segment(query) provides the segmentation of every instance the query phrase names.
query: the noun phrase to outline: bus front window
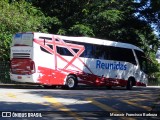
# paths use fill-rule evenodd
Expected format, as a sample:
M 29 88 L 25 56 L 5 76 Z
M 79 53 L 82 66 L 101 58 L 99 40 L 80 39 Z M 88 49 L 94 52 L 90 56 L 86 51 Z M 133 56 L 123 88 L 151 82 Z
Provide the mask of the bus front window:
M 139 62 L 140 68 L 143 72 L 148 73 L 148 68 L 147 70 L 148 66 L 147 68 L 148 61 L 147 58 L 146 58 L 144 53 L 140 51 L 135 50 L 136 54 L 137 57 Z

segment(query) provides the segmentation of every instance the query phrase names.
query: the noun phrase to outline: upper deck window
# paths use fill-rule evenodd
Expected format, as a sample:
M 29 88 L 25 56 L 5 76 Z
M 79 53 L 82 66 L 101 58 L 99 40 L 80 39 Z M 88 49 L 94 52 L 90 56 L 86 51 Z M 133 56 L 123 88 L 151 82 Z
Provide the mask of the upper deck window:
M 31 33 L 18 33 L 14 35 L 13 38 L 12 42 L 12 46 L 32 46 L 33 44 L 33 36 L 35 36 Z

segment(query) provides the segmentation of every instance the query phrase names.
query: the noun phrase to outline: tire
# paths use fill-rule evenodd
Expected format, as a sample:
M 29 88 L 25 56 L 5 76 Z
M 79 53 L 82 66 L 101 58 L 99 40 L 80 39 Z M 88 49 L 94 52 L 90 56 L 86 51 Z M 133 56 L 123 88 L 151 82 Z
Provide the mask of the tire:
M 77 78 L 75 76 L 71 75 L 70 74 L 67 78 L 66 83 L 66 87 L 69 89 L 75 89 L 77 87 L 78 83 Z
M 127 90 L 131 90 L 133 87 L 133 83 L 132 79 L 128 79 L 127 85 L 126 88 Z

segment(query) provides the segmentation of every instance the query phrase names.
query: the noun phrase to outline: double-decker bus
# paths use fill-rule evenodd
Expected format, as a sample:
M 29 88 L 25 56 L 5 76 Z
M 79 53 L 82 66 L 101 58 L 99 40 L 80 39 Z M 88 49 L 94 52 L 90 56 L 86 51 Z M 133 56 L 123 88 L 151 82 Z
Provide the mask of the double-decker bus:
M 99 39 L 87 37 L 72 37 L 50 34 L 34 32 L 27 32 L 25 33 L 18 33 L 14 35 L 11 47 L 11 69 L 10 76 L 11 80 L 19 82 L 28 83 L 32 83 L 41 84 L 45 86 L 65 86 L 70 89 L 76 88 L 79 85 L 101 86 L 105 86 L 109 88 L 113 86 L 120 86 L 125 87 L 128 89 L 132 89 L 133 86 L 147 86 L 147 70 L 146 65 L 147 63 L 144 52 L 139 48 L 135 46 L 130 44 Z

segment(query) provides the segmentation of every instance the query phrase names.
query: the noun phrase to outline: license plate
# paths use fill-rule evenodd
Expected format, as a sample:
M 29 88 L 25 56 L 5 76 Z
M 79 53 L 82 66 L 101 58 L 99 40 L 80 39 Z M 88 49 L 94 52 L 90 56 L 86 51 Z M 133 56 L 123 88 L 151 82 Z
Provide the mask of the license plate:
M 18 79 L 22 79 L 22 76 L 17 76 Z

